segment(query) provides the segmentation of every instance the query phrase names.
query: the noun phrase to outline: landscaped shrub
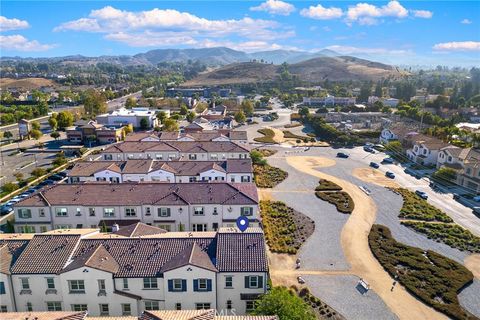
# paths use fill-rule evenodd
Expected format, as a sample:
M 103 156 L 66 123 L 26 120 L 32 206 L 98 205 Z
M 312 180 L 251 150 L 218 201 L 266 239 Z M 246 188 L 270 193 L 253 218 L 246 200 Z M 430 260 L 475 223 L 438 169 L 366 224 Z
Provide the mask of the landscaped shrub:
M 258 188 L 272 188 L 287 178 L 288 173 L 279 168 L 268 165 L 270 164 L 256 165 L 254 163 L 253 167 L 255 182 Z
M 317 197 L 334 205 L 335 205 L 338 211 L 344 213 L 350 214 L 354 209 L 354 204 L 353 200 L 349 195 L 349 194 L 343 191 L 339 191 L 333 192 L 335 191 L 321 192 L 318 191 L 314 193 Z
M 332 308 L 328 305 L 324 303 L 318 298 L 311 294 L 308 288 L 302 288 L 298 293 L 299 297 L 310 306 L 315 313 L 318 319 L 332 318 L 336 320 L 344 320 L 345 318 L 341 315 L 340 315 Z M 297 292 L 297 290 L 293 291 L 293 292 Z
M 393 189 L 397 192 L 403 197 L 404 202 L 400 212 L 399 218 L 426 221 L 453 222 L 451 218 L 439 209 L 431 205 L 425 200 L 421 198 L 413 192 L 403 188 Z
M 319 184 L 316 188 L 315 191 L 339 191 L 343 189 L 338 185 L 335 183 L 325 179 L 321 179 L 319 180 Z
M 302 140 L 308 137 L 304 136 L 298 135 L 292 133 L 292 132 L 285 130 L 283 131 L 284 137 L 284 138 L 291 139 L 298 139 Z
M 272 129 L 264 128 L 262 129 L 258 129 L 260 130 L 256 131 L 264 135 L 263 137 L 254 138 L 254 141 L 264 143 L 276 143 L 274 139 L 273 138 L 275 135 L 274 131 Z
M 277 253 L 295 254 L 300 247 L 313 232 L 314 230 L 314 223 L 311 219 L 287 206 L 283 202 L 261 201 L 260 206 L 262 221 L 264 228 L 266 241 L 271 251 Z
M 387 227 L 380 225 L 373 225 L 369 235 L 369 245 L 374 255 L 380 263 L 392 277 L 396 276 L 398 280 L 406 289 L 428 305 L 432 307 L 454 319 L 477 319 L 461 307 L 458 300 L 457 294 L 465 287 L 473 281 L 473 274 L 462 265 L 457 262 L 432 251 L 425 251 L 422 249 L 405 245 L 396 241 L 392 236 L 390 231 Z

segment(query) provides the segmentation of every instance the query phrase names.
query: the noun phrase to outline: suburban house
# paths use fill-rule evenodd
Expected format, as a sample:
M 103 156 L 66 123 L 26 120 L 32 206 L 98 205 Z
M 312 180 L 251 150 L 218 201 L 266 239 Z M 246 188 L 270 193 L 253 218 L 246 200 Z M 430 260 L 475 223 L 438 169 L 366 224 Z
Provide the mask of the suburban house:
M 449 145 L 448 144 L 438 139 L 432 137 L 426 136 L 420 134 L 415 136 L 413 142 L 413 146 L 406 151 L 407 157 L 412 161 L 421 165 L 428 166 L 436 166 L 437 164 L 438 155 L 441 149 Z
M 231 159 L 245 159 L 250 157 L 249 153 L 250 151 L 246 145 L 240 145 L 230 141 L 146 141 L 142 142 L 130 141 L 126 141 L 114 145 L 108 146 L 102 153 L 103 160 L 108 160 L 123 161 L 133 159 L 151 159 L 169 161 L 175 160 L 196 161 L 215 161 Z
M 413 137 L 418 134 L 416 127 L 412 127 L 403 123 L 396 125 L 390 125 L 382 129 L 379 139 L 380 143 L 386 144 L 393 141 L 399 141 L 404 145 L 405 140 Z
M 192 183 L 131 182 L 117 183 L 96 182 L 98 183 L 60 184 L 47 187 L 18 202 L 14 207 L 16 232 L 25 233 L 43 232 L 54 229 L 85 228 L 111 228 L 114 224 L 125 225 L 141 221 L 169 231 L 180 231 L 185 230 L 198 231 L 218 230 L 221 226 L 230 227 L 235 226 L 236 219 L 240 216 L 248 216 L 252 225 L 259 225 L 259 212 L 257 188 L 253 183 L 208 183 L 204 182 Z
M 92 120 L 88 121 L 79 121 L 75 127 L 68 128 L 66 129 L 67 141 L 70 143 L 78 144 L 93 143 L 106 144 L 118 142 L 123 139 L 123 126 L 118 127 L 112 126 L 107 127 Z
M 462 161 L 460 160 L 459 156 L 463 149 L 452 145 L 449 145 L 439 150 L 436 167 L 439 168 L 444 167 L 453 169 L 458 170 L 462 169 L 463 167 Z
M 148 141 L 197 141 L 201 142 L 206 141 L 230 141 L 242 144 L 248 143 L 247 132 L 245 131 L 223 130 L 207 130 L 203 131 L 198 131 L 187 133 L 181 133 L 177 131 L 171 132 L 140 132 L 132 133 L 126 136 L 125 141 L 135 141 L 139 142 Z
M 461 151 L 458 157 L 462 163 L 463 167 L 457 175 L 457 183 L 467 189 L 469 193 L 476 194 L 480 194 L 480 150 L 473 148 L 466 148 Z
M 223 181 L 235 183 L 253 182 L 253 171 L 251 159 L 231 159 L 223 161 L 170 161 L 168 162 L 149 159 L 147 160 L 107 161 L 89 161 L 77 162 L 68 174 L 70 183 L 74 183 L 92 181 L 109 181 L 114 183 L 131 182 L 150 182 L 155 181 L 180 183 L 185 182 L 198 182 Z
M 151 128 L 158 126 L 158 120 L 156 116 L 156 111 L 163 111 L 167 113 L 168 117 L 170 113 L 169 110 L 152 110 L 148 108 L 139 108 L 130 109 L 122 108 L 110 112 L 105 114 L 99 115 L 96 118 L 97 122 L 101 124 L 110 125 L 125 125 L 132 124 L 134 128 L 144 128 L 144 129 Z M 142 120 L 146 121 L 144 126 L 142 127 Z
M 24 235 L 0 235 L 0 247 L 2 251 L 1 288 L 1 311 L 33 312 L 88 311 L 89 316 L 136 316 L 154 314 L 156 310 L 222 310 L 230 315 L 242 315 L 253 309 L 255 300 L 267 291 L 268 267 L 264 236 L 261 228 L 249 228 L 244 233 L 235 228 L 225 228 L 215 232 L 177 232 L 167 233 L 149 225 L 139 224 L 125 228 L 136 230 L 134 235 L 130 232 L 122 233 L 122 227 L 114 234 L 100 233 L 98 229 L 66 230 L 57 230 L 28 237 Z M 8 295 L 15 299 L 2 299 Z

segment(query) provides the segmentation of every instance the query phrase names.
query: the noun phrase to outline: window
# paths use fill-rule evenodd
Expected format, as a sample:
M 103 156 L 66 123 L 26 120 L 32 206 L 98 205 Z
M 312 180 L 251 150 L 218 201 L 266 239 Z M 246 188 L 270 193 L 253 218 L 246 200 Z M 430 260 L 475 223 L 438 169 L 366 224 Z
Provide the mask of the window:
M 169 232 L 171 231 L 171 225 L 167 224 L 158 224 L 158 227 L 165 230 Z
M 247 312 L 250 311 L 254 310 L 255 306 L 255 301 L 246 301 L 246 310 Z
M 81 208 L 76 208 L 76 216 L 81 216 Z
M 150 207 L 146 207 L 146 214 L 144 215 L 149 216 L 151 215 L 151 208 Z
M 197 155 L 195 154 L 189 154 L 189 160 L 196 160 L 197 159 Z
M 159 310 L 159 302 L 157 301 L 145 301 L 145 310 L 149 311 L 154 310 Z
M 158 208 L 158 216 L 161 217 L 169 217 L 171 215 L 170 208 L 162 207 L 160 208 Z
M 189 182 L 196 182 L 197 181 L 196 177 L 189 177 Z
M 29 312 L 33 311 L 33 307 L 31 302 L 27 302 L 26 305 L 26 310 Z
M 100 312 L 100 316 L 109 316 L 109 305 L 107 304 L 100 304 L 99 306 Z
M 204 208 L 202 207 L 194 207 L 194 215 L 204 215 Z
M 250 182 L 250 176 L 242 176 L 241 178 L 241 182 Z
M 241 207 L 241 215 L 244 216 L 249 216 L 253 215 L 253 207 Z
M 39 217 L 45 217 L 45 211 L 42 207 L 40 210 L 39 208 Z
M 26 218 L 31 218 L 31 210 L 29 209 L 18 209 L 18 214 L 19 218 L 28 219 Z
M 71 227 L 71 225 L 67 224 L 58 224 L 54 226 L 56 230 L 57 229 L 70 229 Z
M 0 293 L 1 295 L 6 294 L 5 285 L 3 281 L 1 282 L 0 283 Z
M 101 279 L 97 281 L 99 282 L 98 283 L 99 291 L 105 291 L 106 289 L 105 280 Z
M 124 290 L 128 290 L 129 289 L 128 278 L 123 278 L 123 288 Z
M 208 231 L 207 230 L 207 225 L 205 224 L 193 224 L 193 231 L 200 232 Z
M 161 160 L 163 158 L 162 154 L 156 154 L 155 157 L 157 160 Z
M 131 304 L 123 304 L 121 305 L 122 307 L 122 315 L 125 316 L 130 316 L 131 314 Z
M 104 208 L 104 217 L 114 217 L 115 215 L 115 213 L 114 208 Z
M 113 159 L 111 154 L 105 154 L 104 157 L 105 160 L 112 160 Z
M 214 207 L 213 211 L 213 215 L 218 215 L 218 212 L 217 207 Z
M 194 279 L 193 283 L 194 285 L 194 291 L 198 292 L 199 291 L 211 291 L 212 289 L 212 280 L 210 279 L 200 278 L 202 279 Z
M 183 292 L 187 291 L 187 285 L 186 280 L 182 279 L 169 279 L 168 282 L 168 291 L 171 292 Z
M 46 278 L 47 285 L 47 289 L 55 289 L 55 287 L 54 278 Z
M 85 289 L 84 280 L 68 280 L 69 288 L 70 293 L 75 293 L 73 294 L 80 293 L 85 293 Z
M 210 303 L 198 303 L 194 304 L 196 305 L 196 310 L 209 309 L 210 309 Z
M 261 276 L 246 276 L 245 279 L 245 288 L 262 288 L 263 286 L 263 277 Z
M 68 209 L 66 208 L 56 208 L 56 216 L 59 217 L 64 217 L 68 216 Z
M 83 311 L 87 311 L 88 307 L 87 304 L 72 304 L 71 307 L 72 311 L 76 311 L 79 312 Z
M 0 307 L 0 311 L 1 313 L 5 313 L 8 312 L 7 306 L 5 305 L 1 305 Z
M 143 278 L 143 288 L 146 289 L 157 289 L 158 287 L 157 278 Z
M 96 177 L 96 181 L 106 181 L 106 178 L 104 177 Z
M 35 233 L 35 227 L 33 226 L 29 226 L 28 225 L 20 227 L 20 232 L 23 233 Z
M 178 310 L 182 310 L 182 306 L 181 303 L 176 303 L 175 305 L 175 309 Z
M 95 208 L 89 208 L 89 216 L 95 216 Z
M 233 276 L 225 276 L 225 288 L 233 288 Z
M 21 284 L 22 290 L 30 290 L 29 281 L 29 279 L 27 278 L 21 278 Z
M 132 217 L 136 216 L 136 212 L 135 208 L 125 208 L 125 215 L 128 217 Z
M 231 300 L 227 300 L 226 305 L 227 310 L 231 310 L 232 308 L 232 301 Z
M 40 226 L 40 232 L 43 233 L 48 231 L 46 226 Z
M 61 302 L 47 302 L 47 311 L 62 311 Z
M 218 229 L 218 223 L 213 223 L 212 225 L 212 229 L 215 231 L 219 230 Z

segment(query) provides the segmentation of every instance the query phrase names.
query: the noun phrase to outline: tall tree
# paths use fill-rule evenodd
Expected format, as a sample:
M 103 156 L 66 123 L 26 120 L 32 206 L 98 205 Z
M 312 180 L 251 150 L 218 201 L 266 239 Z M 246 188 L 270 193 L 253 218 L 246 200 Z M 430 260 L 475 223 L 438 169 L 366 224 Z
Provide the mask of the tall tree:
M 96 115 L 107 112 L 107 106 L 105 97 L 97 91 L 93 89 L 87 89 L 83 94 L 83 96 L 84 112 L 89 115 Z
M 58 112 L 57 119 L 58 128 L 64 129 L 64 128 L 72 126 L 74 121 L 74 117 L 73 114 L 68 111 L 63 111 L 59 113 Z
M 255 308 L 252 314 L 257 315 L 277 315 L 280 320 L 315 320 L 316 318 L 309 306 L 300 298 L 294 293 L 284 287 L 275 287 L 258 300 L 256 302 Z

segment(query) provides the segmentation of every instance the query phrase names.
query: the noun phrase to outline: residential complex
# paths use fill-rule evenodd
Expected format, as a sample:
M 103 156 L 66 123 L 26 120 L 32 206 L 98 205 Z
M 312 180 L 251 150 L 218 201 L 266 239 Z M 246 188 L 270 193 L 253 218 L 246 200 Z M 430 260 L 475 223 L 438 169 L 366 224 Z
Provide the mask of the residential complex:
M 252 183 L 208 183 L 203 182 L 195 183 L 172 183 L 150 182 L 140 183 L 128 182 L 118 183 L 101 183 L 59 184 L 44 189 L 22 200 L 15 205 L 15 228 L 17 232 L 28 233 L 43 232 L 54 229 L 83 228 L 111 228 L 113 224 L 127 225 L 140 221 L 156 226 L 169 231 L 203 231 L 216 230 L 222 227 L 233 227 L 237 218 L 241 216 L 248 216 L 252 225 L 258 225 L 259 218 L 258 209 L 258 196 L 256 186 Z
M 24 235 L 1 235 L 0 240 L 0 250 L 2 265 L 0 270 L 1 310 L 5 312 L 52 311 L 86 311 L 93 316 L 137 316 L 146 311 L 144 315 L 155 310 L 175 310 L 216 309 L 224 314 L 244 314 L 253 308 L 253 301 L 267 290 L 268 268 L 264 237 L 261 229 L 251 228 L 242 233 L 233 228 L 222 229 L 217 232 L 167 232 L 148 225 L 139 224 L 110 234 L 105 234 L 93 229 L 52 231 L 46 234 Z
M 108 181 L 116 183 L 128 182 L 132 181 L 137 182 L 143 181 L 147 182 L 156 181 L 182 183 L 182 182 L 213 181 L 225 181 L 234 183 L 253 182 L 253 172 L 251 159 L 230 159 L 222 161 L 170 161 L 168 162 L 149 159 L 147 160 L 107 161 L 91 161 L 77 162 L 69 173 L 69 182 L 74 183 L 90 181 Z
M 338 97 L 330 95 L 325 96 L 327 97 L 303 97 L 303 104 L 307 106 L 329 106 L 342 105 L 344 106 L 353 105 L 357 102 L 355 97 Z
M 125 141 L 135 141 L 139 142 L 152 141 L 196 141 L 200 142 L 215 141 L 229 141 L 242 144 L 246 144 L 248 141 L 246 131 L 222 130 L 201 130 L 181 133 L 177 131 L 173 132 L 167 132 L 163 131 L 159 132 L 139 132 L 128 135 L 125 139 Z

